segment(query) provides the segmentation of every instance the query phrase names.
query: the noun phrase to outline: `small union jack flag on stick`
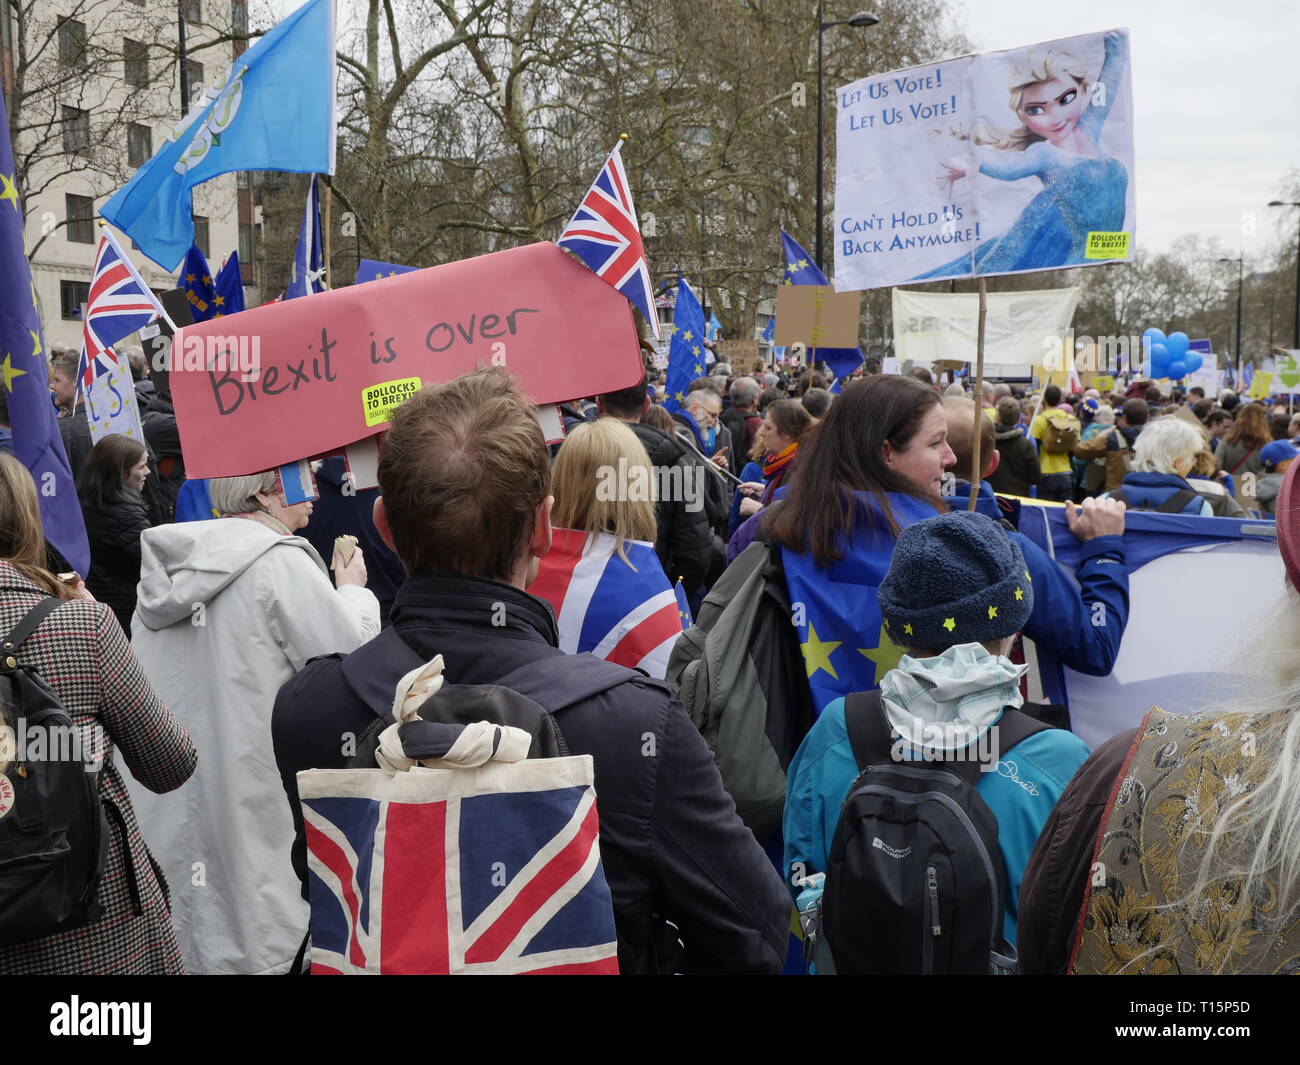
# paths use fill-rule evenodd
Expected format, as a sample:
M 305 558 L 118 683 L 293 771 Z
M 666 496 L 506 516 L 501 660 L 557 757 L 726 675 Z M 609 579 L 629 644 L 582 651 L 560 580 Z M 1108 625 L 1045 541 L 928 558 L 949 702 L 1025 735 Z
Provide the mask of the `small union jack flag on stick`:
M 626 297 L 641 313 L 650 325 L 657 339 L 660 335 L 648 265 L 630 188 L 620 154 L 624 134 L 610 154 L 598 176 L 557 241 L 558 245 L 572 252 L 600 277 Z
M 111 346 L 137 332 L 159 316 L 167 318 L 165 311 L 107 228 L 103 228 L 97 253 L 87 301 L 83 308 L 83 340 L 79 376 L 82 389 L 88 390 L 95 378 L 112 371 L 119 363 Z

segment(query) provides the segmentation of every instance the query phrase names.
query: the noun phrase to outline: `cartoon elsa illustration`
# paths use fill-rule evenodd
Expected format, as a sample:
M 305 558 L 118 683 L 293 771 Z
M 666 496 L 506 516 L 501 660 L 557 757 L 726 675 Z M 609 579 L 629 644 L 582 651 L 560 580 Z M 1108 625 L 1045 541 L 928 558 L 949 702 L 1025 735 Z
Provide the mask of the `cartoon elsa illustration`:
M 1122 162 L 1101 153 L 1101 131 L 1114 102 L 1126 60 L 1124 35 L 1112 32 L 1104 36 L 1104 60 L 1097 83 L 1088 82 L 1088 65 L 1068 52 L 1054 47 L 1034 50 L 1010 72 L 1010 107 L 1023 124 L 1009 133 L 1002 133 L 981 120 L 969 134 L 953 133 L 977 146 L 978 172 L 1002 182 L 1037 176 L 1043 186 L 1006 232 L 982 244 L 970 253 L 924 274 L 915 280 L 972 273 L 990 274 L 1083 264 L 1089 231 L 1122 231 L 1125 221 L 1128 174 Z M 945 162 L 941 188 L 972 175 L 966 167 Z

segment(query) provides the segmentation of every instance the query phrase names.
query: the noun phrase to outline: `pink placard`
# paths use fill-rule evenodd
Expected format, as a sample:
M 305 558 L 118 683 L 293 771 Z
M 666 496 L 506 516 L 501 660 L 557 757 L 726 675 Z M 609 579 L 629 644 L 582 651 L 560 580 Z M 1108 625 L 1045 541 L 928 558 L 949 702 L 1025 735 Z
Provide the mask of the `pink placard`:
M 189 477 L 240 476 L 327 453 L 384 431 L 394 408 L 424 385 L 448 380 L 481 365 L 501 365 L 515 375 L 523 391 L 539 406 L 628 387 L 640 379 L 643 371 L 636 327 L 627 299 L 551 243 L 539 243 L 386 279 L 382 285 L 355 286 L 262 307 L 181 329 L 173 339 L 171 389 Z

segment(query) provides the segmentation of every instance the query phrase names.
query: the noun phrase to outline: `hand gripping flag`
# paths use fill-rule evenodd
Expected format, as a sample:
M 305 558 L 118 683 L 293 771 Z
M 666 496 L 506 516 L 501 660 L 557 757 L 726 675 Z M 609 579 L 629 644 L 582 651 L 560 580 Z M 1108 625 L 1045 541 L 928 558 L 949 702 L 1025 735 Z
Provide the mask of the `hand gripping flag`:
M 335 160 L 335 35 L 334 0 L 308 0 L 236 59 L 227 72 L 206 89 L 160 150 L 101 208 L 101 216 L 134 239 L 143 253 L 167 270 L 174 270 L 193 242 L 192 188 L 220 174 L 243 170 L 271 170 L 333 173 Z
M 663 406 L 671 413 L 682 409 L 692 381 L 704 375 L 706 366 L 703 345 L 705 323 L 701 305 L 685 280 L 679 280 L 674 313 L 674 323 L 671 329 L 669 355 L 666 379 L 667 394 Z
M 672 647 L 683 630 L 682 608 L 651 543 L 625 541 L 623 548 L 627 562 L 615 551 L 616 541 L 613 535 L 555 528 L 550 552 L 543 558 L 530 593 L 549 602 L 556 613 L 561 649 L 570 654 L 589 652 L 608 661 L 645 671 L 653 678 L 664 679 Z
M 313 175 L 309 188 L 291 269 L 291 278 L 282 298 L 286 300 L 318 293 L 326 290 L 319 194 L 317 178 Z
M 783 284 L 830 286 L 826 276 L 812 261 L 805 250 L 782 229 L 781 234 L 784 257 L 786 261 Z M 809 361 L 825 361 L 838 379 L 850 373 L 864 362 L 860 348 L 810 348 L 808 353 Z
M 24 247 L 24 216 L 19 199 L 4 96 L 0 88 L 0 279 L 0 388 L 7 407 L 15 455 L 30 472 L 35 482 L 45 537 L 74 569 L 83 575 L 89 572 L 89 550 L 81 511 L 48 386 L 48 371 L 35 289 Z
M 611 152 L 602 170 L 556 243 L 573 253 L 600 277 L 621 293 L 638 309 L 649 324 L 656 338 L 660 336 L 649 271 L 630 188 L 621 158 L 621 141 Z

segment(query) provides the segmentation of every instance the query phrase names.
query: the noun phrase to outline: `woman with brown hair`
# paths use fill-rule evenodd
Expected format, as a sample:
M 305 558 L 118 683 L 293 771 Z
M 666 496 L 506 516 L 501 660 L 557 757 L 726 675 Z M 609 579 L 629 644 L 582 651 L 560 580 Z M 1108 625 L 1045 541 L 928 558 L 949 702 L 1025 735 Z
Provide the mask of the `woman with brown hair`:
M 1272 440 L 1268 419 L 1263 407 L 1256 403 L 1246 403 L 1238 409 L 1233 427 L 1224 438 L 1215 453 L 1218 469 L 1228 474 L 1234 479 L 1239 497 L 1243 494 L 1240 490 L 1242 477 L 1246 474 L 1254 474 L 1257 478 L 1263 475 L 1264 471 L 1258 452 Z
M 112 609 L 125 633 L 130 634 L 141 565 L 141 533 L 152 527 L 141 491 L 149 471 L 146 449 L 140 442 L 119 434 L 108 434 L 95 444 L 79 475 L 77 485 L 91 553 L 91 568 L 87 578 L 87 586 L 93 595 Z
M 816 421 L 798 400 L 782 399 L 770 404 L 758 430 L 750 453 L 751 461 L 742 472 L 742 480 L 733 497 L 733 534 L 728 546 L 728 561 L 737 556 L 752 540 L 758 529 L 753 523 L 742 533 L 742 524 L 769 504 L 777 491 L 793 472 L 800 441 Z M 759 474 L 764 480 L 749 480 Z
M 35 668 L 56 693 L 81 735 L 92 740 L 95 759 L 103 759 L 96 780 L 107 818 L 105 868 L 96 899 L 105 912 L 97 921 L 22 943 L 0 946 L 0 974 L 178 974 L 184 972 L 164 886 L 141 835 L 123 780 L 112 757 L 115 745 L 133 776 L 149 790 L 162 794 L 180 787 L 193 773 L 197 756 L 190 738 L 160 701 L 108 607 L 66 586 L 45 568 L 45 550 L 36 489 L 27 470 L 13 457 L 0 453 L 0 632 L 11 632 L 33 608 L 52 595 L 63 601 L 16 651 L 20 662 Z
M 552 547 L 540 562 L 530 593 L 549 602 L 556 615 L 560 648 L 570 654 L 588 652 L 615 663 L 641 669 L 659 680 L 665 676 L 669 654 L 684 625 L 678 601 L 654 549 L 656 534 L 655 501 L 659 486 L 646 451 L 630 427 L 610 417 L 575 427 L 559 450 L 553 469 Z M 664 486 L 668 491 L 695 491 L 702 506 L 703 482 Z M 679 469 L 684 481 L 692 468 Z

